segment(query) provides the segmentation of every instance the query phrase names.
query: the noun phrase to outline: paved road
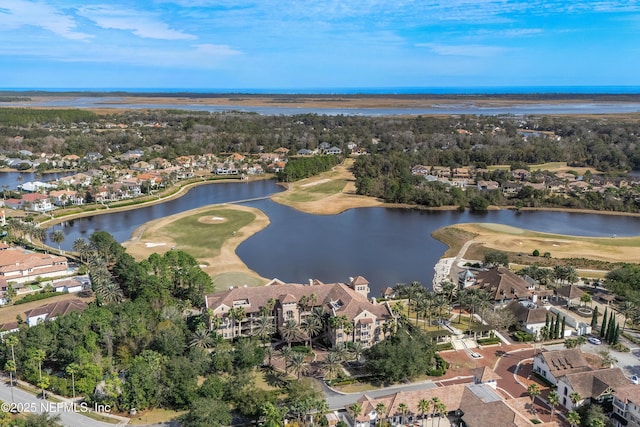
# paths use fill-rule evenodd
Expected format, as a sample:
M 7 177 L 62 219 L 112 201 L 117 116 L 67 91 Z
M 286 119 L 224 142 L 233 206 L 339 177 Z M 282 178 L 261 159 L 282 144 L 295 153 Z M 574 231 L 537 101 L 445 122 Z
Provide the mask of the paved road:
M 61 421 L 64 426 L 71 427 L 113 427 L 117 425 L 125 425 L 124 423 L 116 424 L 97 421 L 80 414 L 82 408 L 78 407 L 76 413 L 69 407 L 65 408 L 61 402 L 60 404 L 47 400 L 43 400 L 19 388 L 15 387 L 13 389 L 14 402 L 18 408 L 24 409 L 22 413 L 33 412 L 39 413 L 48 412 L 54 415 L 60 415 Z M 12 402 L 11 386 L 5 377 L 0 377 L 0 400 L 6 403 Z
M 498 387 L 504 390 L 513 397 L 517 398 L 522 396 L 526 396 L 526 388 L 515 380 L 514 376 L 515 366 L 521 361 L 533 357 L 535 349 L 524 349 L 522 350 L 518 350 L 507 353 L 499 359 L 494 370 L 501 378 L 497 383 Z

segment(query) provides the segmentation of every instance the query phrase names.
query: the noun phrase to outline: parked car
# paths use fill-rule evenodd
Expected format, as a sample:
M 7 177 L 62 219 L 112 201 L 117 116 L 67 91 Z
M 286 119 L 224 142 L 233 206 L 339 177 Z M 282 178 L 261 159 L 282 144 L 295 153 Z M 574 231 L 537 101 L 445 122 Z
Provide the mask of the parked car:
M 638 375 L 633 375 L 632 374 L 631 379 L 632 384 L 638 385 L 640 383 L 640 379 L 639 379 Z
M 595 337 L 589 337 L 588 340 L 589 343 L 596 345 L 600 345 L 602 343 L 600 339 Z

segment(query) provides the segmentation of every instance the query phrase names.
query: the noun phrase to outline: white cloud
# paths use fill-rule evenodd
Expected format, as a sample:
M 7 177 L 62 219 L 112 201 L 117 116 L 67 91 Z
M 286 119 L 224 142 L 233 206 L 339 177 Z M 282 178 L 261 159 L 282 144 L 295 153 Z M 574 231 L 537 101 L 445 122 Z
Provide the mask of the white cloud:
M 97 25 L 103 28 L 129 31 L 138 36 L 144 38 L 167 40 L 192 40 L 197 38 L 196 36 L 172 29 L 168 25 L 157 18 L 155 14 L 131 10 L 127 10 L 108 6 L 91 6 L 89 7 L 83 7 L 78 10 L 78 14 L 92 21 Z
M 68 39 L 79 40 L 89 39 L 92 35 L 77 31 L 77 24 L 73 17 L 43 2 L 35 2 L 23 0 L 3 0 L 0 6 L 0 28 L 4 30 L 13 30 L 28 26 L 41 28 Z
M 416 47 L 424 47 L 428 48 L 437 55 L 446 56 L 486 57 L 496 56 L 502 54 L 511 50 L 511 49 L 503 47 L 477 44 L 457 45 L 446 45 L 431 43 L 424 43 L 422 44 L 417 44 Z

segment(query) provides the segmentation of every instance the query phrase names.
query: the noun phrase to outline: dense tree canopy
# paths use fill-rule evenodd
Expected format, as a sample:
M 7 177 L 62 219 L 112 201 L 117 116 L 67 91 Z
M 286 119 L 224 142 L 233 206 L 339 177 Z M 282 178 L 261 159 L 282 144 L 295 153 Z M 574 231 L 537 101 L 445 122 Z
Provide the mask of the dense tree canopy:
M 435 356 L 435 346 L 429 337 L 417 330 L 410 332 L 405 329 L 401 329 L 391 337 L 375 345 L 365 351 L 366 369 L 372 375 L 386 382 L 395 382 L 412 379 L 420 375 L 426 374 L 428 370 L 434 368 L 436 363 Z

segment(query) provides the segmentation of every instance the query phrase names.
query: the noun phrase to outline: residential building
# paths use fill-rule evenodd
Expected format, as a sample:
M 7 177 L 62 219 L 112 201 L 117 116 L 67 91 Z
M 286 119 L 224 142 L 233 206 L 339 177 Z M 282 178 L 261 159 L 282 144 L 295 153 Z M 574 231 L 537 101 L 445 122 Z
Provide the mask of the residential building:
M 611 418 L 614 427 L 640 427 L 640 385 L 636 384 L 629 384 L 627 385 L 617 387 L 613 395 L 613 400 L 612 404 L 613 410 Z
M 514 300 L 533 298 L 534 293 L 534 286 L 526 281 L 521 277 L 517 275 L 507 268 L 503 267 L 497 267 L 479 271 L 473 273 L 474 277 L 473 279 L 466 277 L 462 278 L 467 288 L 477 289 L 481 289 L 489 293 L 494 306 L 503 306 Z M 473 283 L 470 285 L 466 284 Z
M 511 301 L 506 308 L 513 313 L 518 322 L 521 329 L 535 336 L 539 335 L 541 331 L 545 326 L 550 312 L 546 308 L 540 307 L 529 301 Z
M 531 400 L 527 398 L 510 399 L 504 400 L 496 390 L 487 384 L 455 384 L 441 387 L 399 392 L 374 398 L 364 394 L 357 402 L 363 408 L 359 416 L 349 413 L 349 404 L 346 408 L 348 413 L 347 420 L 352 427 L 369 427 L 380 421 L 388 422 L 392 426 L 412 425 L 419 426 L 424 424 L 424 419 L 434 416 L 441 420 L 432 405 L 428 411 L 423 413 L 420 409 L 420 401 L 424 400 L 430 402 L 436 401 L 443 405 L 444 409 L 442 416 L 445 426 L 452 425 L 463 425 L 467 427 L 485 427 L 489 424 L 502 427 L 522 427 L 535 425 L 531 420 L 531 414 L 520 410 Z M 554 422 L 550 424 L 536 418 L 537 425 L 542 426 L 558 425 Z M 378 413 L 377 408 L 384 408 L 384 413 Z
M 358 276 L 345 283 L 325 284 L 317 280 L 310 280 L 309 284 L 288 284 L 275 279 L 265 286 L 258 288 L 238 287 L 206 296 L 204 310 L 211 316 L 210 328 L 224 338 L 231 339 L 236 337 L 253 335 L 260 316 L 272 318 L 275 331 L 280 331 L 287 322 L 293 320 L 300 326 L 314 310 L 321 310 L 329 319 L 325 328 L 326 336 L 332 346 L 347 342 L 358 342 L 367 347 L 385 339 L 391 329 L 390 324 L 396 321 L 388 303 L 376 303 L 368 300 L 369 284 L 365 278 Z
M 15 249 L 8 249 L 0 251 L 0 278 L 11 284 L 11 282 L 19 284 L 39 278 L 57 277 L 67 274 L 68 271 L 67 258 L 51 254 L 45 254 L 32 252 L 17 248 Z
M 581 373 L 592 371 L 592 369 L 579 349 L 569 349 L 550 351 L 542 351 L 534 356 L 533 372 L 541 376 L 554 385 L 558 384 L 559 378 L 570 374 Z M 558 386 L 559 392 L 562 391 Z
M 579 406 L 586 401 L 594 403 L 602 403 L 613 399 L 614 394 L 617 389 L 630 384 L 629 380 L 624 374 L 620 368 L 609 368 L 583 372 L 569 373 L 565 375 L 558 377 L 557 384 L 558 393 L 560 396 L 560 404 L 570 410 L 575 406 Z M 570 397 L 574 392 L 580 395 L 582 399 L 574 405 Z
M 25 312 L 26 321 L 29 326 L 34 326 L 41 322 L 54 320 L 57 317 L 68 314 L 72 312 L 83 312 L 88 306 L 85 302 L 75 299 L 69 300 L 60 301 L 32 309 Z

